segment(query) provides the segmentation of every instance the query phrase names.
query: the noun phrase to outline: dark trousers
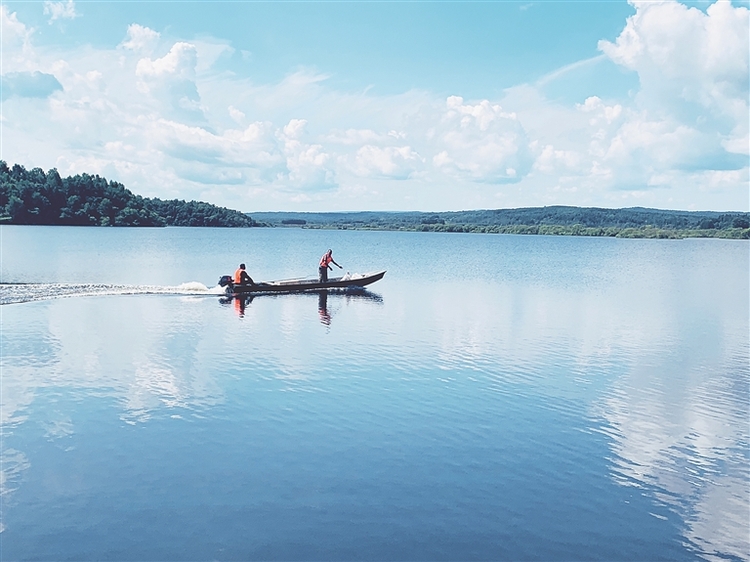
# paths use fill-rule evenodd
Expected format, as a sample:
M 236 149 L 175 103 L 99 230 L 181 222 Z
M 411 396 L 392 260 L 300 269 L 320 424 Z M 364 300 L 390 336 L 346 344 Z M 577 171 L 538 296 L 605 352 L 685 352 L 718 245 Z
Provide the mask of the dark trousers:
M 319 282 L 327 282 L 328 280 L 328 267 L 319 266 Z

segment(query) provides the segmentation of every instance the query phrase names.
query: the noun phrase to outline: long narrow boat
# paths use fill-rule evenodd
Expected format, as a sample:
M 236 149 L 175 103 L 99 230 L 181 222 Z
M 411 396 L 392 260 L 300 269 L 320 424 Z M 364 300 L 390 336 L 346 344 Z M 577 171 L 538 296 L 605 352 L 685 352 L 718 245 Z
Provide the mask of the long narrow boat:
M 295 279 L 249 284 L 234 284 L 230 276 L 222 276 L 219 281 L 220 286 L 226 287 L 226 293 L 232 295 L 254 293 L 298 292 L 334 289 L 363 287 L 382 279 L 386 271 L 371 272 L 373 273 L 347 275 L 340 277 L 329 278 L 327 282 L 321 282 L 316 279 Z

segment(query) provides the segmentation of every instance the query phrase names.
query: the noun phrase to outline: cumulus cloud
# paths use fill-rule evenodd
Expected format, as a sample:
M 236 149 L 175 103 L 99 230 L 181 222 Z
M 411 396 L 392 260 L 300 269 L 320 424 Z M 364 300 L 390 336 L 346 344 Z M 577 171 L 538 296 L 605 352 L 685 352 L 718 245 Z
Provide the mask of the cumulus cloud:
M 246 116 L 243 112 L 231 105 L 228 108 L 228 112 L 232 119 L 239 124 L 245 120 Z
M 283 150 L 286 157 L 286 174 L 281 174 L 276 178 L 282 181 L 286 180 L 293 186 L 305 188 L 321 188 L 334 186 L 334 174 L 330 165 L 332 161 L 331 155 L 325 151 L 322 145 L 303 142 L 307 121 L 303 119 L 291 119 L 278 136 L 283 143 Z
M 31 165 L 109 174 L 143 194 L 158 195 L 157 189 L 209 190 L 212 195 L 248 199 L 215 201 L 247 210 L 285 206 L 287 202 L 314 201 L 325 209 L 340 202 L 332 194 L 367 194 L 382 197 L 379 208 L 438 208 L 566 203 L 622 206 L 623 202 L 668 207 L 747 208 L 748 100 L 748 10 L 720 1 L 703 11 L 668 0 L 661 3 L 634 3 L 635 11 L 615 41 L 598 43 L 604 58 L 639 76 L 640 88 L 613 100 L 590 95 L 577 104 L 545 100 L 542 86 L 563 76 L 573 80 L 577 71 L 595 72 L 599 58 L 571 63 L 531 84 L 510 88 L 497 98 L 439 97 L 423 90 L 391 95 L 337 91 L 328 82 L 326 73 L 300 68 L 277 82 L 259 83 L 224 65 L 235 50 L 221 38 L 170 38 L 137 23 L 130 24 L 120 45 L 107 49 L 33 46 L 33 32 L 2 4 L 0 13 L 3 32 L 4 96 L 5 158 Z M 54 139 L 40 146 L 38 138 Z
M 148 58 L 144 58 L 139 61 L 136 70 L 136 76 L 142 79 L 166 78 L 175 79 L 194 80 L 197 61 L 197 51 L 194 45 L 184 42 L 176 42 L 164 57 L 158 59 L 152 60 Z
M 579 144 L 577 152 L 559 146 L 560 142 L 540 145 L 534 170 L 539 173 L 558 174 L 561 179 L 571 181 L 571 175 L 579 175 L 578 185 L 585 186 L 595 183 L 615 189 L 642 192 L 656 187 L 678 190 L 712 178 L 735 178 L 747 175 L 748 129 L 748 10 L 721 0 L 704 11 L 675 2 L 631 2 L 636 9 L 615 42 L 599 41 L 599 47 L 612 61 L 639 74 L 640 88 L 632 105 L 609 104 L 594 95 L 575 107 L 582 120 L 580 124 L 581 138 L 588 138 L 587 146 Z M 699 189 L 708 189 L 708 185 L 728 185 L 728 181 L 710 181 Z
M 593 95 L 570 111 L 566 108 L 552 109 L 543 99 L 534 106 L 518 113 L 527 126 L 535 120 L 534 111 L 546 115 L 539 127 L 530 127 L 536 159 L 531 176 L 541 183 L 547 177 L 556 189 L 574 189 L 613 195 L 617 193 L 654 200 L 663 196 L 649 195 L 655 189 L 670 194 L 667 202 L 691 200 L 709 201 L 710 194 L 736 202 L 719 208 L 747 208 L 748 153 L 750 146 L 748 133 L 748 10 L 721 0 L 704 11 L 670 0 L 663 2 L 631 2 L 637 12 L 627 20 L 616 42 L 600 41 L 598 46 L 612 62 L 638 75 L 640 86 L 633 99 L 610 103 Z M 556 132 L 551 123 L 561 123 L 565 126 Z
M 580 173 L 583 171 L 581 167 L 583 160 L 582 154 L 573 150 L 556 149 L 553 145 L 548 144 L 542 147 L 534 163 L 534 170 L 546 174 L 553 174 L 563 171 L 567 173 Z
M 355 160 L 355 174 L 361 177 L 369 176 L 393 179 L 407 179 L 418 169 L 423 161 L 419 154 L 409 146 L 390 146 L 382 147 L 371 145 L 365 145 L 358 149 Z
M 54 2 L 47 0 L 44 3 L 44 14 L 49 16 L 49 22 L 50 24 L 56 20 L 61 19 L 73 19 L 77 17 L 77 14 L 75 10 L 75 5 L 73 0 L 67 0 L 67 2 Z
M 16 12 L 9 12 L 7 5 L 2 4 L 0 8 L 0 39 L 3 49 L 8 49 L 28 47 L 31 35 L 33 30 L 18 20 Z
M 150 94 L 162 103 L 167 117 L 174 119 L 181 119 L 191 124 L 204 122 L 205 118 L 196 82 L 197 50 L 194 45 L 184 42 L 178 42 L 173 45 L 168 53 L 161 58 L 153 59 L 146 57 L 139 60 L 136 67 L 135 74 L 138 80 L 138 89 L 145 94 Z
M 127 38 L 120 45 L 122 48 L 134 51 L 150 53 L 159 41 L 160 34 L 152 29 L 134 23 L 128 27 L 127 34 Z
M 615 42 L 599 41 L 599 48 L 616 63 L 638 73 L 641 87 L 637 97 L 639 107 L 649 112 L 651 118 L 669 119 L 721 135 L 725 150 L 747 154 L 750 148 L 746 141 L 748 134 L 748 60 L 750 49 L 749 12 L 747 8 L 734 6 L 727 0 L 720 0 L 709 6 L 705 13 L 672 0 L 658 3 L 632 1 L 637 13 L 628 19 L 625 27 Z
M 720 0 L 708 7 L 705 13 L 696 8 L 690 8 L 673 0 L 662 2 L 631 2 L 636 8 L 636 14 L 628 18 L 626 26 L 614 44 L 604 40 L 599 43 L 601 50 L 616 62 L 639 73 L 645 88 L 657 87 L 652 81 L 674 89 L 667 92 L 672 95 L 677 92 L 685 98 L 699 101 L 707 105 L 719 103 L 722 96 L 732 96 L 747 91 L 749 85 L 741 79 L 747 75 L 748 57 L 748 9 L 743 7 L 735 7 L 727 0 Z M 661 77 L 670 79 L 665 84 Z M 673 84 L 671 80 L 678 80 L 679 84 Z
M 148 135 L 150 147 L 158 153 L 164 153 L 185 163 L 200 163 L 219 169 L 255 167 L 260 169 L 275 168 L 284 160 L 276 140 L 273 126 L 269 123 L 256 122 L 242 130 L 231 129 L 222 134 L 216 134 L 198 126 L 191 126 L 181 123 L 164 119 L 153 121 L 144 116 L 140 121 Z
M 434 166 L 448 175 L 467 178 L 476 181 L 492 183 L 518 182 L 530 169 L 533 161 L 525 131 L 514 113 L 505 112 L 500 105 L 483 100 L 474 105 L 466 104 L 461 97 L 451 96 L 446 101 L 446 109 L 439 123 L 428 132 L 428 136 L 434 138 L 435 153 L 432 159 Z

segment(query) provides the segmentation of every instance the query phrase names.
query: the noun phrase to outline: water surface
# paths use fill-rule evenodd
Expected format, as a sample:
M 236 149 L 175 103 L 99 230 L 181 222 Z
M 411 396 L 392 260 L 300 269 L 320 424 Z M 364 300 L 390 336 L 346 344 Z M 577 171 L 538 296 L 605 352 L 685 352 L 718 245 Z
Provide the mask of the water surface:
M 126 229 L 2 226 L 2 248 L 2 308 L 2 559 L 153 560 L 241 559 L 420 560 L 747 560 L 749 550 L 749 247 L 746 241 L 694 240 L 671 241 L 283 229 Z M 256 281 L 314 275 L 320 255 L 330 247 L 346 272 L 389 271 L 366 292 L 261 296 L 243 302 L 223 299 L 214 286 L 242 260 Z

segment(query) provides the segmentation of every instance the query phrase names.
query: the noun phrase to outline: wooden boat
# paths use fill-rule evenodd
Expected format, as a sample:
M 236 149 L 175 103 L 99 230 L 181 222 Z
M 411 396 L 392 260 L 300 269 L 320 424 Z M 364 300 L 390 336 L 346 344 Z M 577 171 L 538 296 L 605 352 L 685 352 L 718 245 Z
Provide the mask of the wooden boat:
M 303 278 L 251 284 L 234 284 L 231 277 L 227 275 L 220 277 L 219 285 L 226 288 L 226 292 L 231 295 L 255 293 L 269 293 L 290 292 L 317 291 L 332 289 L 360 288 L 382 279 L 387 271 L 380 271 L 363 274 L 356 274 L 330 278 L 325 282 L 321 282 L 317 279 Z

